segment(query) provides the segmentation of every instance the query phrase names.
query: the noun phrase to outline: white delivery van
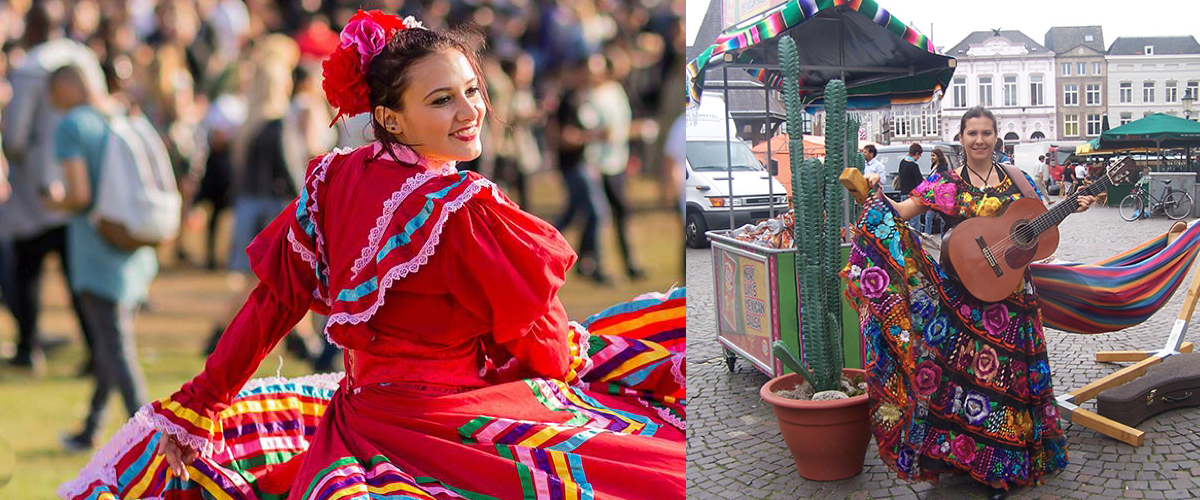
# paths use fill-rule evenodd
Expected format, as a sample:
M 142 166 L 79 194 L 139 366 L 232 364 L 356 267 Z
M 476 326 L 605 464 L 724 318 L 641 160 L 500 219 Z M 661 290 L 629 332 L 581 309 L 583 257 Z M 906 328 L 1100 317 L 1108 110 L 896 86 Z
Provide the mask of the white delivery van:
M 725 104 L 720 94 L 705 93 L 698 107 L 687 110 L 686 123 L 685 201 L 686 205 L 685 226 L 686 243 L 693 248 L 700 248 L 709 244 L 704 232 L 714 229 L 730 229 L 730 213 L 733 213 L 733 227 L 769 218 L 773 204 L 775 215 L 787 212 L 787 195 L 783 185 L 773 178 L 754 155 L 748 145 L 737 137 L 733 121 L 726 112 Z M 726 123 L 730 128 L 731 141 L 727 141 Z

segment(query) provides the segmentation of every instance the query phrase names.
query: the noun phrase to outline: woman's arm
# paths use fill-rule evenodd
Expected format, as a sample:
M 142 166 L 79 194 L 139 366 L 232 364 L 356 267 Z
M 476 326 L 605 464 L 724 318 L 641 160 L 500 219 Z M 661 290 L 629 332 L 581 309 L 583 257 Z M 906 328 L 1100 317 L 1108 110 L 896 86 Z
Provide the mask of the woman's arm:
M 72 158 L 61 161 L 64 178 L 64 183 L 51 185 L 43 197 L 44 204 L 49 208 L 56 210 L 75 212 L 85 209 L 91 200 L 91 194 L 85 161 L 83 158 Z
M 896 202 L 883 194 L 882 190 L 878 189 L 880 185 L 880 175 L 873 173 L 869 173 L 864 176 L 867 181 L 869 186 L 874 190 L 877 196 L 879 196 L 887 202 L 892 205 L 902 220 L 908 220 L 921 215 L 928 211 L 928 207 L 917 202 L 910 198 L 907 198 L 900 202 Z

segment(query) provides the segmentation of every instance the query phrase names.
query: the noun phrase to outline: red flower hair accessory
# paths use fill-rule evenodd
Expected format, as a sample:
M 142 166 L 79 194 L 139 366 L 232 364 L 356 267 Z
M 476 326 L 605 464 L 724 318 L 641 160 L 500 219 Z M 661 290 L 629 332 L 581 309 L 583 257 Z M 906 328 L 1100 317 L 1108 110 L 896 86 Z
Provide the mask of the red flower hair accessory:
M 350 116 L 370 111 L 369 90 L 366 81 L 366 71 L 371 60 L 381 52 L 398 30 L 424 27 L 411 16 L 402 20 L 397 16 L 376 10 L 368 11 L 359 10 L 349 21 L 339 35 L 339 46 L 323 63 L 323 89 L 330 104 L 339 109 L 334 121 L 343 116 Z

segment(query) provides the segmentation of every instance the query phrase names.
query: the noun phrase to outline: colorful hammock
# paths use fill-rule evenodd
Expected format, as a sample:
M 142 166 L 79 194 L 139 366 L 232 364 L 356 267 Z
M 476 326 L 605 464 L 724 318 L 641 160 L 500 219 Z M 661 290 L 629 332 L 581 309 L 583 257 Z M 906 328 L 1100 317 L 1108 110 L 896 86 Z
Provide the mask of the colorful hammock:
M 1184 280 L 1200 248 L 1200 224 L 1193 223 L 1169 245 L 1166 233 L 1139 246 L 1109 259 L 1093 264 L 1032 264 L 1031 269 L 1041 305 L 1044 325 L 1056 329 L 1076 333 L 1093 334 L 1111 332 L 1134 326 L 1145 321 L 1165 304 Z

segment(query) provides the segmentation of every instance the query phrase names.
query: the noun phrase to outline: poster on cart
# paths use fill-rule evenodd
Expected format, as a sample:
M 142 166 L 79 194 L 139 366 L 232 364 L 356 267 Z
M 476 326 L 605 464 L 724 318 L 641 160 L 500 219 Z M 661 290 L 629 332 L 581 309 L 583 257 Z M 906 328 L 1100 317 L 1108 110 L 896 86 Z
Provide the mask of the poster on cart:
M 766 261 L 721 249 L 718 264 L 719 302 L 718 307 L 720 336 L 766 366 L 771 366 L 773 359 L 770 352 L 772 340 L 772 315 L 770 297 L 770 285 Z

